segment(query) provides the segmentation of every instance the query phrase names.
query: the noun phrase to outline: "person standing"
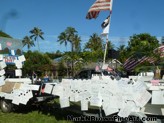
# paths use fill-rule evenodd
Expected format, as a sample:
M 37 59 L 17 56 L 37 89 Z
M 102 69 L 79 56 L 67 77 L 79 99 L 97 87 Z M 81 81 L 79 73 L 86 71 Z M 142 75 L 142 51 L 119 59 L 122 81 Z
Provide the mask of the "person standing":
M 160 79 L 161 77 L 160 73 L 161 71 L 157 65 L 154 76 L 154 79 Z

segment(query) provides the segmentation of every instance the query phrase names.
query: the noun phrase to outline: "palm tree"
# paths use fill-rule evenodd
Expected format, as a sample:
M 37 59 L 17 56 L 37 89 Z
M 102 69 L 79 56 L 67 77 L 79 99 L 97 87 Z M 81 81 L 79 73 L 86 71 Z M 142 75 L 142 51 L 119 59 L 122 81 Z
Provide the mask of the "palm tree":
M 93 35 L 91 35 L 89 41 L 86 43 L 85 48 L 86 49 L 88 49 L 93 52 L 94 51 L 102 51 L 103 47 L 103 43 L 102 45 L 103 40 L 97 35 L 99 34 L 93 33 Z
M 119 61 L 123 63 L 123 61 L 124 63 L 127 57 L 127 50 L 125 46 L 126 45 L 120 45 L 118 49 L 117 49 L 119 53 Z
M 76 28 L 71 27 L 67 27 L 65 31 L 61 33 L 60 34 L 58 37 L 58 42 L 60 42 L 60 44 L 66 43 L 65 44 L 65 46 L 67 46 L 67 42 L 71 43 L 71 50 L 73 53 L 74 49 L 74 43 L 75 43 L 74 39 L 76 39 L 75 36 L 77 32 L 75 29 Z
M 58 37 L 58 42 L 60 42 L 60 44 L 66 43 L 65 44 L 65 46 L 67 46 L 67 42 L 71 43 L 71 57 L 73 57 L 74 48 L 75 50 L 78 46 L 79 49 L 80 45 L 80 41 L 81 41 L 79 36 L 77 34 L 77 30 L 76 32 L 75 28 L 71 27 L 67 27 L 65 31 L 61 33 L 60 34 Z M 74 62 L 72 59 L 72 77 L 74 74 L 74 70 L 73 72 L 74 66 Z
M 94 61 L 94 62 L 99 60 L 103 58 L 103 41 L 101 37 L 99 36 L 97 35 L 99 34 L 94 33 L 90 36 L 89 40 L 85 45 L 84 50 L 88 50 L 91 54 L 91 58 L 92 56 L 91 60 Z
M 113 45 L 111 41 L 108 41 L 107 44 L 107 50 L 112 49 L 115 47 L 114 44 Z
M 71 56 L 65 53 L 64 57 L 63 55 L 63 60 L 65 61 L 67 68 L 67 77 L 70 77 L 69 72 L 69 67 L 72 60 L 72 58 L 70 57 Z
M 74 46 L 74 50 L 77 52 L 79 52 L 81 50 L 81 46 L 80 41 L 81 43 L 81 38 L 76 34 L 73 39 Z
M 36 45 L 34 43 L 33 40 L 30 40 L 32 39 L 28 36 L 25 36 L 22 41 L 23 45 L 23 47 L 27 45 L 28 50 L 32 47 Z
M 58 43 L 59 41 L 61 45 L 62 44 L 64 43 L 67 49 L 67 44 L 68 40 L 67 42 L 67 36 L 66 32 L 62 32 L 58 37 Z
M 78 32 L 74 29 L 76 28 L 71 27 L 67 27 L 67 29 L 65 31 L 67 35 L 67 39 L 69 43 L 70 41 L 71 45 L 71 52 L 74 52 L 74 45 L 75 41 L 74 40 L 75 34 Z
M 38 38 L 41 38 L 43 41 L 44 39 L 42 35 L 44 34 L 41 29 L 37 28 L 39 27 L 34 27 L 30 32 L 32 35 L 30 37 L 32 40 L 34 37 L 35 42 L 36 40 L 38 45 L 38 50 L 40 51 L 39 43 Z
M 109 55 L 111 55 L 110 52 L 111 51 L 115 51 L 114 48 L 115 47 L 114 44 L 113 45 L 111 41 L 107 41 L 106 43 L 108 44 L 104 44 L 104 53 L 105 53 L 105 51 L 106 49 L 106 53 L 105 59 L 109 60 L 112 56 Z M 105 49 L 105 45 L 107 45 L 107 48 Z M 104 55 L 105 55 L 105 54 L 104 54 Z

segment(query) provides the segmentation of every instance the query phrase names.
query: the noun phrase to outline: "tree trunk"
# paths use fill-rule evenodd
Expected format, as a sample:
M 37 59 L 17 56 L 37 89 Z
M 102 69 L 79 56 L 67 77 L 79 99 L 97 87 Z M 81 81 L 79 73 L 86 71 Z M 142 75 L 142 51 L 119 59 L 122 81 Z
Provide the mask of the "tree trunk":
M 38 39 L 37 40 L 38 50 L 40 53 L 40 48 Z
M 72 77 L 74 77 L 74 60 L 72 59 Z M 72 48 L 71 46 L 72 57 L 73 58 L 73 43 L 71 41 Z

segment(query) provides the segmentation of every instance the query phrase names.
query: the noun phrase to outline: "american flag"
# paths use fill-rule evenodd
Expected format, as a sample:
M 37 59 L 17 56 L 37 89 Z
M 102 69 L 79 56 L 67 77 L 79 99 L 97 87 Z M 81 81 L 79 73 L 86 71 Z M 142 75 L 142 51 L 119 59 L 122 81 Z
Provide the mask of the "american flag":
M 106 70 L 110 72 L 112 72 L 114 70 L 108 66 Z
M 136 67 L 138 65 L 142 63 L 147 61 L 147 62 L 151 63 L 151 64 L 155 62 L 157 60 L 153 57 L 151 57 L 143 56 L 143 57 L 139 59 L 131 57 L 126 60 L 123 66 L 126 70 L 130 71 Z
M 151 62 L 149 63 L 153 63 L 155 59 L 154 58 L 146 57 L 148 56 L 143 56 L 143 57 L 139 59 L 140 58 L 135 58 L 131 57 L 126 60 L 123 66 L 126 70 L 130 71 L 136 67 L 138 65 L 146 61 Z
M 105 10 L 109 10 L 111 14 L 112 10 L 112 6 L 113 0 L 96 0 L 96 1 L 90 8 L 87 14 L 86 18 L 89 19 L 95 18 L 95 20 L 98 16 L 100 11 Z
M 144 56 L 139 59 L 140 58 L 135 58 L 132 56 L 128 58 L 125 62 L 123 66 L 126 70 L 130 71 L 136 67 L 138 65 L 142 63 L 147 61 L 148 62 L 152 64 L 153 63 L 157 60 L 155 59 L 157 58 L 153 57 Z M 160 55 L 160 57 L 164 57 L 164 45 L 162 45 L 160 46 L 154 50 L 154 54 L 155 53 L 158 55 Z
M 98 65 L 95 67 L 95 71 L 100 71 L 100 67 Z
M 160 46 L 153 51 L 156 52 L 160 53 L 160 57 L 164 57 L 164 45 L 162 45 Z

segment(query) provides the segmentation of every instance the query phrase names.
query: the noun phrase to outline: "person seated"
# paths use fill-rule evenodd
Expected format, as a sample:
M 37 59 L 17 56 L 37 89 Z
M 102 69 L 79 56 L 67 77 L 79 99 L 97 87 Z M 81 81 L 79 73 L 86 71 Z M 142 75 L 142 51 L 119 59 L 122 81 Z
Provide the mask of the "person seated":
M 46 74 L 43 79 L 45 83 L 46 82 L 49 82 L 49 76 Z

